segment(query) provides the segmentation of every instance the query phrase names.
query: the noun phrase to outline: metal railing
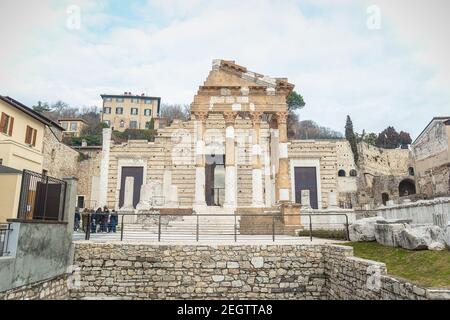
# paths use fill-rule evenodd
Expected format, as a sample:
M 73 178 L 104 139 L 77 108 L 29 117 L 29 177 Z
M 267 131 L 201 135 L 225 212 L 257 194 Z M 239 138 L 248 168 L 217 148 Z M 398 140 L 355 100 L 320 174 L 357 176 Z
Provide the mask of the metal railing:
M 313 238 L 321 237 L 319 231 L 333 230 L 339 232 L 342 240 L 349 240 L 349 222 L 347 214 L 342 213 L 318 214 L 288 214 L 282 215 L 278 213 L 240 214 L 214 214 L 172 215 L 149 212 L 150 213 L 121 213 L 114 215 L 118 218 L 111 219 L 111 214 L 89 214 L 82 217 L 88 221 L 82 225 L 90 226 L 84 229 L 84 238 L 80 233 L 77 239 L 106 241 L 111 240 L 150 240 L 154 241 L 189 240 L 199 241 L 204 240 L 231 240 L 236 242 L 240 239 L 267 240 L 293 240 L 292 235 L 299 230 L 313 242 Z M 341 221 L 323 222 L 313 221 L 317 217 L 322 218 L 332 216 Z
M 23 170 L 17 218 L 25 220 L 41 220 L 64 221 L 64 211 L 66 191 L 66 182 L 62 180 L 28 170 Z
M 0 225 L 0 257 L 9 255 L 8 248 L 9 233 L 12 231 L 10 224 L 5 224 L 7 225 Z

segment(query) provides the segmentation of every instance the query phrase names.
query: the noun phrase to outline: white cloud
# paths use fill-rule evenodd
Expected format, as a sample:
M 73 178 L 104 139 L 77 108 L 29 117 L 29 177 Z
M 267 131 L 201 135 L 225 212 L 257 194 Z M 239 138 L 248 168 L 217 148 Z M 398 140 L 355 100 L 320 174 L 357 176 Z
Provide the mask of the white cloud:
M 64 26 L 66 16 L 63 4 L 56 7 L 42 5 L 38 6 L 39 18 L 32 16 L 19 26 L 10 18 L 7 31 L 2 27 L 0 33 L 14 43 L 15 53 L 3 52 L 0 64 L 4 74 L 0 79 L 1 93 L 14 96 L 29 104 L 39 100 L 64 100 L 75 106 L 100 104 L 99 94 L 129 91 L 161 96 L 165 102 L 189 103 L 209 71 L 212 59 L 219 58 L 232 59 L 254 71 L 274 76 L 287 76 L 304 96 L 307 104 L 301 116 L 342 131 L 347 113 L 351 115 L 357 130 L 379 131 L 390 124 L 417 134 L 432 116 L 445 113 L 449 101 L 448 62 L 443 56 L 449 53 L 448 45 L 439 45 L 437 40 L 446 32 L 435 28 L 433 41 L 426 39 L 426 31 L 422 30 L 417 39 L 400 14 L 401 8 L 391 8 L 388 1 L 378 1 L 383 13 L 383 28 L 379 31 L 370 31 L 365 27 L 367 7 L 353 1 L 337 2 L 328 0 L 312 1 L 281 1 L 260 0 L 238 1 L 178 1 L 151 1 L 150 5 L 133 8 L 146 17 L 138 26 L 126 24 L 127 17 L 113 16 L 106 11 L 107 1 L 95 2 L 85 0 L 76 2 L 82 9 L 82 30 L 68 31 Z M 168 18 L 162 26 L 157 27 L 152 23 L 151 10 Z M 0 9 L 12 9 L 12 17 L 17 17 L 22 9 L 12 3 L 6 8 L 0 3 Z M 309 14 L 303 5 L 320 6 L 320 13 Z M 40 32 L 30 37 L 29 32 L 37 28 Z M 0 24 L 3 23 L 4 14 L 0 13 Z

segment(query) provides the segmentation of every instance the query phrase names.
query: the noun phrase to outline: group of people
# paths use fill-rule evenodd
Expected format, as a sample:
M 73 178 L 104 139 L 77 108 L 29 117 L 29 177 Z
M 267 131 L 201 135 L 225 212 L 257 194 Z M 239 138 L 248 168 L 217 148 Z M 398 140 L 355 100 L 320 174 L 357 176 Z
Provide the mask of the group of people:
M 103 208 L 99 207 L 96 211 L 87 209 L 84 210 L 81 216 L 80 214 L 79 208 L 76 208 L 75 215 L 75 219 L 74 230 L 77 231 L 80 229 L 80 222 L 82 217 L 82 229 L 85 233 L 89 227 L 91 233 L 116 233 L 116 230 L 118 222 L 118 214 L 114 209 L 110 212 L 106 205 Z

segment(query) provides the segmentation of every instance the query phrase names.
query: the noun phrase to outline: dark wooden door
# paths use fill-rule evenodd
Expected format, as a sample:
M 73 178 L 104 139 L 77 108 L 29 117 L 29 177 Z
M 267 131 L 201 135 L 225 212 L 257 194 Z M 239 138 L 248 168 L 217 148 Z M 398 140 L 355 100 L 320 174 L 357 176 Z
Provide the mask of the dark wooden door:
M 43 219 L 48 220 L 58 220 L 60 212 L 63 209 L 60 207 L 62 194 L 61 190 L 62 184 L 49 184 L 38 182 L 36 186 L 36 194 L 33 218 L 37 220 Z
M 296 203 L 301 203 L 301 190 L 310 190 L 310 204 L 313 209 L 318 209 L 318 201 L 317 184 L 316 167 L 295 167 L 295 199 Z
M 136 207 L 140 200 L 140 195 L 141 187 L 143 183 L 143 167 L 122 167 L 121 183 L 119 199 L 119 208 L 123 207 L 124 201 L 125 183 L 126 177 L 134 177 L 133 198 L 133 206 Z

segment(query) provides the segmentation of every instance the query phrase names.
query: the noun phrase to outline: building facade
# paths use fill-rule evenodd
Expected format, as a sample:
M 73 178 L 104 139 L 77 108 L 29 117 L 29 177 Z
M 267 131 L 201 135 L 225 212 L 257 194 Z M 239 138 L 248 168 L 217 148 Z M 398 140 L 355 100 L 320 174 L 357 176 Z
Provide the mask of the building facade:
M 122 95 L 109 95 L 105 94 L 101 96 L 103 100 L 102 121 L 114 130 L 122 132 L 128 129 L 147 129 L 151 126 L 152 118 L 153 122 L 159 117 L 161 98 L 157 97 L 152 97 L 144 95 L 136 95 L 126 92 Z
M 351 207 L 351 195 L 355 193 L 357 175 L 349 176 L 356 169 L 349 144 L 344 140 L 309 140 L 289 141 L 287 137 L 287 110 L 286 99 L 295 87 L 284 78 L 273 78 L 249 71 L 231 61 L 216 60 L 205 82 L 199 89 L 191 106 L 191 121 L 175 121 L 171 126 L 159 129 L 155 142 L 132 140 L 117 145 L 111 139 L 111 129 L 105 129 L 100 159 L 96 158 L 99 163 L 98 195 L 98 206 L 106 205 L 118 209 L 131 207 L 144 210 L 151 207 L 190 208 L 197 212 L 208 212 L 210 207 L 219 207 L 231 212 L 241 208 L 272 208 L 282 203 L 300 203 L 307 198 L 310 206 L 315 209 Z M 338 177 L 339 169 L 349 173 L 344 177 Z
M 60 125 L 64 130 L 63 134 L 66 136 L 80 137 L 81 135 L 82 130 L 86 127 L 86 121 L 82 119 L 78 118 L 66 118 L 62 119 L 59 119 L 58 121 Z
M 450 117 L 435 117 L 427 126 L 414 142 L 412 145 L 412 150 L 415 166 L 415 172 L 417 179 L 417 186 L 420 192 L 428 197 L 445 195 L 446 196 L 450 195 Z
M 12 168 L 19 170 L 26 169 L 41 173 L 43 161 L 43 145 L 45 130 L 46 126 L 53 125 L 50 120 L 33 111 L 19 102 L 9 97 L 0 96 L 0 164 Z

